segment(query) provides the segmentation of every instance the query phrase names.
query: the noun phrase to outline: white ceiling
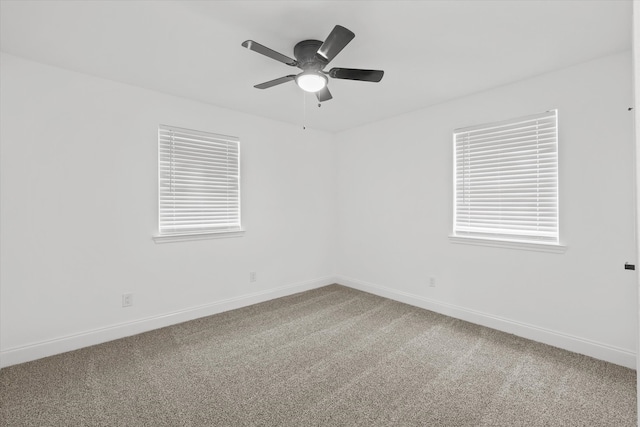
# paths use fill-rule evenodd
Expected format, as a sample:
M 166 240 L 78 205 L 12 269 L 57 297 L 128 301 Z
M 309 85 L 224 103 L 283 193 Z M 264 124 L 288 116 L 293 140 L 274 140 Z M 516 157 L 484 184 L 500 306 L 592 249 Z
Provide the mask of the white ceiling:
M 355 32 L 355 38 L 328 67 L 384 69 L 385 75 L 380 84 L 332 79 L 329 85 L 334 98 L 318 108 L 314 95 L 306 95 L 306 126 L 334 132 L 403 113 L 631 48 L 632 1 L 534 1 L 530 0 L 492 1 L 107 1 L 0 1 L 0 49 L 5 52 L 53 65 L 265 117 L 301 125 L 303 121 L 305 95 L 293 82 L 263 90 L 254 89 L 253 85 L 292 73 L 296 70 L 240 46 L 249 38 L 293 58 L 293 45 L 304 39 L 324 40 L 337 23 Z

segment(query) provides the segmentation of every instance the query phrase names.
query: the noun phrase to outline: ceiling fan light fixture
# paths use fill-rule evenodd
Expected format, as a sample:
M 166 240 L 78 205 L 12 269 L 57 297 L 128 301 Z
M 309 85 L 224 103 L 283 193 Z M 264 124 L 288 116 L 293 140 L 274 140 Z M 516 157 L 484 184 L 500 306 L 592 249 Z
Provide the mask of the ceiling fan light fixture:
M 328 80 L 322 73 L 313 71 L 311 72 L 306 71 L 296 76 L 295 80 L 297 84 L 301 89 L 305 91 L 314 93 L 319 91 L 326 87 Z
M 353 32 L 342 26 L 336 25 L 324 42 L 312 39 L 302 40 L 295 45 L 293 51 L 295 59 L 275 51 L 252 40 L 247 40 L 242 43 L 243 47 L 292 67 L 297 67 L 303 71 L 298 74 L 290 74 L 253 86 L 258 89 L 266 89 L 295 80 L 296 84 L 304 91 L 314 93 L 319 102 L 325 102 L 333 98 L 328 86 L 328 78 L 372 82 L 380 82 L 384 74 L 383 70 L 375 70 L 344 68 L 331 68 L 328 72 L 324 71 L 325 67 L 346 47 L 355 36 Z

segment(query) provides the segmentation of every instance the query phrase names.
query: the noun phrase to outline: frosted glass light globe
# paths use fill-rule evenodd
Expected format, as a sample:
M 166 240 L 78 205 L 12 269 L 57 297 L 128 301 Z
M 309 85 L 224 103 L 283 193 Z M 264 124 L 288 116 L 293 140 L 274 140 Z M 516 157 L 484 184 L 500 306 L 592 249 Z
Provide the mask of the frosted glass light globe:
M 313 72 L 304 72 L 295 77 L 296 82 L 300 88 L 307 92 L 317 92 L 322 89 L 327 85 L 327 78 L 323 75 L 319 73 Z

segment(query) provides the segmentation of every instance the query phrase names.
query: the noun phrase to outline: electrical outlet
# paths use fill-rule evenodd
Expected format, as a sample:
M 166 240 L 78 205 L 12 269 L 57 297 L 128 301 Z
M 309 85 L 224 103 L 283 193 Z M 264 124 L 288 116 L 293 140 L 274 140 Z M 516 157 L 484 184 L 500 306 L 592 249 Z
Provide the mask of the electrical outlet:
M 249 277 L 249 282 L 252 283 L 256 282 L 257 280 L 257 272 L 250 272 Z
M 429 287 L 436 287 L 436 278 L 434 276 L 430 276 L 429 279 Z
M 129 307 L 133 305 L 133 294 L 131 293 L 124 293 L 126 294 L 122 294 L 122 307 Z

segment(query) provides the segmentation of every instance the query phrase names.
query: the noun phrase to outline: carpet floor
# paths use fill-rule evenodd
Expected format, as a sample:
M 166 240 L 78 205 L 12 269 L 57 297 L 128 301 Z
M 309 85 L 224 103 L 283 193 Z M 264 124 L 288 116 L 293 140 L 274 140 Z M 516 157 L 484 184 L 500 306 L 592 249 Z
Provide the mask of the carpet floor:
M 310 291 L 0 370 L 0 426 L 456 426 L 636 426 L 636 371 L 604 362 L 338 285 L 333 285 Z

